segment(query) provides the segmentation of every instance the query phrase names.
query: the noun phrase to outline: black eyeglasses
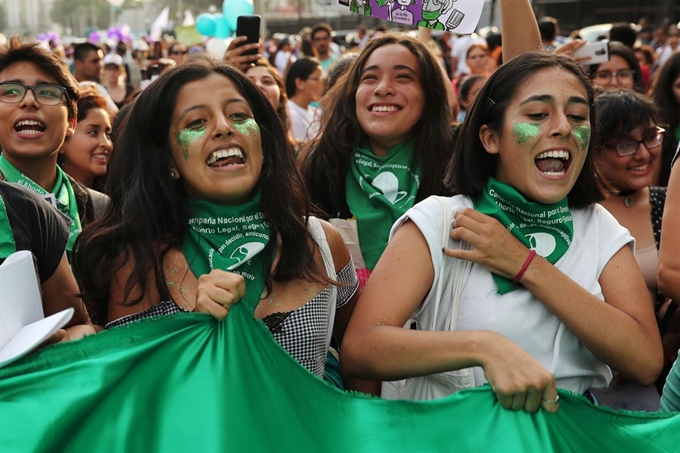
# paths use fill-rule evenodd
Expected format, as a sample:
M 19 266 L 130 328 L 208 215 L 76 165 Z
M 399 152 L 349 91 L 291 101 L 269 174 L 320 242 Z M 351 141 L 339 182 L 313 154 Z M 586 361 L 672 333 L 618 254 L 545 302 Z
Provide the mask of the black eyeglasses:
M 170 55 L 184 55 L 188 52 L 186 51 L 178 50 L 174 50 L 170 52 Z
M 645 133 L 645 137 L 641 140 L 630 139 L 616 144 L 605 144 L 605 146 L 615 150 L 620 157 L 626 157 L 636 153 L 640 144 L 643 144 L 648 150 L 656 148 L 662 144 L 665 131 L 662 127 L 656 127 L 651 129 Z
M 14 82 L 4 82 L 0 84 L 0 102 L 11 104 L 16 104 L 21 103 L 29 89 L 32 91 L 34 97 L 39 104 L 49 106 L 59 105 L 66 90 L 64 87 L 50 84 L 26 85 Z

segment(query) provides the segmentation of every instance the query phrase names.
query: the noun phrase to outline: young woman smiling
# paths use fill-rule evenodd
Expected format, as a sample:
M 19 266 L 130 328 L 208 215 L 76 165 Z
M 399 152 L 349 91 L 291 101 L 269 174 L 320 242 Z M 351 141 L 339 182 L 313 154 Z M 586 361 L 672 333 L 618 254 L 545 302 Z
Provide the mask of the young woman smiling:
M 590 65 L 589 70 L 593 85 L 604 90 L 623 89 L 631 89 L 641 93 L 645 92 L 641 68 L 633 50 L 621 43 L 612 41 L 609 45 L 610 58 L 607 62 L 594 65 Z
M 302 170 L 314 202 L 324 217 L 339 228 L 352 254 L 362 283 L 367 279 L 386 246 L 391 224 L 417 202 L 431 195 L 448 193 L 442 182 L 444 170 L 453 148 L 454 120 L 447 95 L 449 82 L 437 59 L 423 42 L 405 35 L 384 35 L 370 41 L 346 74 L 324 98 L 320 132 L 303 153 Z M 505 58 L 509 59 L 524 52 L 540 49 L 540 37 L 529 2 L 525 0 L 504 0 L 500 2 Z
M 332 332 L 339 343 L 355 304 L 357 283 L 350 257 L 338 233 L 331 226 L 308 216 L 309 203 L 283 128 L 269 100 L 242 72 L 230 65 L 199 57 L 166 72 L 139 96 L 118 139 L 119 147 L 112 159 L 107 182 L 111 192 L 111 207 L 101 220 L 83 232 L 74 269 L 94 322 L 115 327 L 143 318 L 196 310 L 224 319 L 233 304 L 242 303 L 267 325 L 277 341 L 308 370 L 323 377 L 325 360 Z
M 74 134 L 66 139 L 60 150 L 60 163 L 65 172 L 75 179 L 79 183 L 89 188 L 103 189 L 102 181 L 105 175 L 110 154 L 112 150 L 111 131 L 112 127 L 110 117 L 108 113 L 106 99 L 101 96 L 94 90 L 82 92 L 77 104 L 78 110 L 78 117 Z
M 594 387 L 605 387 L 611 379 L 610 366 L 634 381 L 649 386 L 656 378 L 662 366 L 662 352 L 654 315 L 643 279 L 632 252 L 632 238 L 598 202 L 603 198 L 593 160 L 591 131 L 596 126 L 592 85 L 582 68 L 570 58 L 541 53 L 530 53 L 506 62 L 491 76 L 462 126 L 445 182 L 456 195 L 445 199 L 430 198 L 410 209 L 392 228 L 390 242 L 368 282 L 345 335 L 341 358 L 345 372 L 356 377 L 385 380 L 395 380 L 473 367 L 473 385 L 490 384 L 503 408 L 533 412 L 541 407 L 554 413 L 558 408 L 557 386 L 582 394 Z M 452 259 L 470 262 L 466 276 L 456 278 L 453 272 L 442 271 L 442 261 Z M 455 331 L 449 331 L 455 284 L 462 283 Z M 424 326 L 435 325 L 434 332 L 401 328 L 412 317 Z M 439 304 L 434 303 L 441 278 L 443 287 Z M 447 247 L 442 249 L 442 239 L 448 231 Z
M 666 196 L 666 188 L 652 186 L 656 165 L 660 158 L 665 134 L 659 123 L 659 115 L 656 107 L 651 100 L 640 94 L 629 90 L 614 90 L 604 92 L 596 98 L 595 103 L 600 134 L 599 141 L 601 145 L 596 152 L 601 178 L 616 192 L 607 195 L 601 203 L 636 240 L 635 257 L 644 277 L 649 295 L 649 302 L 657 314 L 667 298 L 659 292 L 657 281 L 658 273 L 658 253 L 661 235 L 661 222 Z M 619 409 L 624 408 L 632 410 L 658 410 L 659 394 L 654 387 L 644 388 L 632 384 L 623 379 L 616 379 L 608 391 L 595 394 L 603 404 Z

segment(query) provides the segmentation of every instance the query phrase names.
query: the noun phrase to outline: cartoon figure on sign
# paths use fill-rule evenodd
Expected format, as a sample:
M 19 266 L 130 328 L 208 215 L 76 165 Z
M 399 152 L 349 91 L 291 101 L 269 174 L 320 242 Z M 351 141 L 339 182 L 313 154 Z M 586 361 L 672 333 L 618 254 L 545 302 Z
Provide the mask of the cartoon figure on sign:
M 407 192 L 399 190 L 397 177 L 392 172 L 382 172 L 373 181 L 372 185 L 381 191 L 385 197 L 393 204 L 395 204 L 403 199 L 407 194 Z
M 238 265 L 249 260 L 259 252 L 264 249 L 265 245 L 263 243 L 255 242 L 251 242 L 242 245 L 232 252 L 230 258 L 238 260 Z M 230 266 L 230 270 L 236 267 L 238 266 Z
M 349 5 L 350 11 L 356 13 L 360 13 L 360 8 L 363 8 L 363 15 L 369 17 L 371 16 L 371 8 L 370 3 L 369 5 L 370 0 L 351 0 Z
M 546 258 L 550 256 L 554 251 L 556 247 L 556 242 L 555 238 L 551 235 L 546 233 L 536 232 L 538 233 L 531 233 L 525 235 L 529 242 L 531 249 L 536 251 L 536 253 L 542 257 Z
M 456 0 L 423 0 L 422 13 L 422 19 L 416 24 L 420 27 L 430 28 L 438 30 L 452 30 L 458 27 L 465 16 L 465 14 L 455 8 L 446 22 L 446 25 L 439 21 L 453 8 L 453 5 Z
M 396 0 L 396 3 L 398 3 L 399 7 L 398 9 L 394 10 L 393 9 L 395 1 L 388 2 L 388 20 L 398 23 L 409 25 L 414 25 L 414 16 L 412 12 L 406 9 L 406 6 L 412 5 L 416 5 L 416 0 Z

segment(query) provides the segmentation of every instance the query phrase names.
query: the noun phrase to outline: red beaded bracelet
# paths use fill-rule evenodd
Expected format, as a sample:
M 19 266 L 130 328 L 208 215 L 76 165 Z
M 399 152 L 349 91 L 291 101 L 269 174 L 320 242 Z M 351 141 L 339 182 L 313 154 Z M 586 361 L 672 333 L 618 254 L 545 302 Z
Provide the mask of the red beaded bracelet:
M 531 251 L 521 268 L 520 270 L 514 278 L 513 280 L 513 284 L 518 284 L 520 280 L 523 276 L 536 254 L 536 250 L 531 250 Z

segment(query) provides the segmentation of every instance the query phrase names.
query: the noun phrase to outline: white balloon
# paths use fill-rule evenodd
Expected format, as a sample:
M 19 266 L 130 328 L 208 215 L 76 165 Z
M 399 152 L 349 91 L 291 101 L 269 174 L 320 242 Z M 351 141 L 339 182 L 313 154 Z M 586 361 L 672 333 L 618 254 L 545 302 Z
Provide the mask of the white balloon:
M 232 39 L 232 38 L 219 39 L 217 38 L 210 38 L 206 45 L 206 51 L 212 56 L 216 59 L 222 59 Z

